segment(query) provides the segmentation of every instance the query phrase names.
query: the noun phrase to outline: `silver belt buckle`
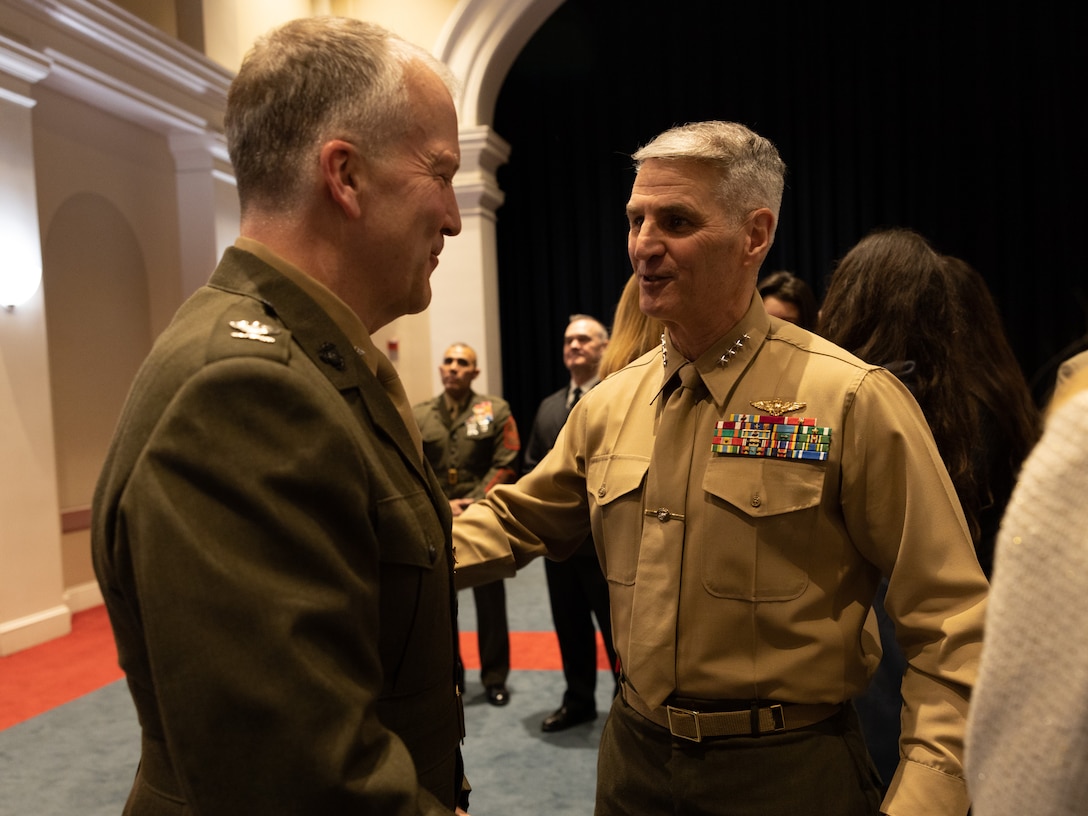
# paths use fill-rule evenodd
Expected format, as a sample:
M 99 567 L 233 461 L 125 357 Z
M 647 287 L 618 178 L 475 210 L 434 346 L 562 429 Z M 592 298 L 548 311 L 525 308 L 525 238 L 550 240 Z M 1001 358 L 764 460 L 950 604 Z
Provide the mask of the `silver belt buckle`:
M 674 736 L 698 743 L 702 741 L 702 736 L 698 712 L 666 705 L 670 733 Z M 674 724 L 674 716 L 677 722 L 682 722 L 684 717 L 690 719 L 694 725 L 695 736 L 689 736 L 686 734 L 678 733 Z

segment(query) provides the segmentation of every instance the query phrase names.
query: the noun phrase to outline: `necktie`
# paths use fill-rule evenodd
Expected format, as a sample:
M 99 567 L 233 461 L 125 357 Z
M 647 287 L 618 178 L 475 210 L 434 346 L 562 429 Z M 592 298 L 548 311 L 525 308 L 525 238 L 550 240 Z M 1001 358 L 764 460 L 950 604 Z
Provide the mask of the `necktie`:
M 680 384 L 669 396 L 660 414 L 644 494 L 644 516 L 631 618 L 630 651 L 624 669 L 634 690 L 650 707 L 660 706 L 676 687 L 676 657 L 677 623 L 689 477 L 695 441 L 698 401 L 705 393 L 701 378 L 693 364 L 687 363 L 679 369 Z
M 570 402 L 568 407 L 568 411 L 573 409 L 574 405 L 578 402 L 582 394 L 582 389 L 579 387 L 575 387 L 572 392 Z
M 408 432 L 412 439 L 420 462 L 422 462 L 422 438 L 403 385 L 395 368 L 384 354 L 377 352 L 377 366 L 376 375 L 403 421 Z

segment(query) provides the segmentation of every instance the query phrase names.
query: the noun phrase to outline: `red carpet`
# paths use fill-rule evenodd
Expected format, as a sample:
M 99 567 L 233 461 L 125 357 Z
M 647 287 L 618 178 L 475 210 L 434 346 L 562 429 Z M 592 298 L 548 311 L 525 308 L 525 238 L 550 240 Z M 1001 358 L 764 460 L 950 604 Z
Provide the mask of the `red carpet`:
M 0 659 L 0 730 L 10 727 L 124 677 L 117 665 L 116 651 L 104 605 L 72 615 L 72 631 L 69 635 Z M 561 661 L 556 637 L 553 631 L 511 632 L 511 662 L 513 670 L 561 670 Z M 460 642 L 465 668 L 471 670 L 480 668 L 476 632 L 460 632 Z M 608 662 L 598 633 L 598 667 L 607 670 Z
M 0 730 L 9 727 L 124 677 L 117 664 L 117 657 L 105 607 L 100 606 L 72 615 L 72 632 L 64 637 L 0 658 Z
M 536 631 L 532 632 L 510 632 L 512 670 L 561 670 L 562 666 L 558 643 L 554 631 Z M 462 659 L 466 669 L 478 669 L 480 665 L 476 632 L 460 632 L 460 644 Z M 597 633 L 598 655 L 598 669 L 609 669 L 609 662 L 599 633 Z

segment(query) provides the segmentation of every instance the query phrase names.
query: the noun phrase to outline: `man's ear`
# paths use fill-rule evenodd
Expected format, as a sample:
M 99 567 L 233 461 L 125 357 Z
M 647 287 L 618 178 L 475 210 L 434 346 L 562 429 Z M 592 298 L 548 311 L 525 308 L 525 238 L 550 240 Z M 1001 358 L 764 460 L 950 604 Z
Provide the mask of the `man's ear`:
M 342 140 L 332 140 L 323 144 L 319 154 L 320 171 L 325 185 L 333 202 L 342 209 L 348 218 L 358 218 L 361 213 L 359 197 L 361 192 L 363 171 L 361 157 L 353 144 Z
M 761 261 L 769 250 L 773 241 L 774 236 L 776 219 L 772 211 L 767 208 L 761 208 L 754 211 L 749 217 L 748 239 L 745 253 L 751 258 L 757 258 Z

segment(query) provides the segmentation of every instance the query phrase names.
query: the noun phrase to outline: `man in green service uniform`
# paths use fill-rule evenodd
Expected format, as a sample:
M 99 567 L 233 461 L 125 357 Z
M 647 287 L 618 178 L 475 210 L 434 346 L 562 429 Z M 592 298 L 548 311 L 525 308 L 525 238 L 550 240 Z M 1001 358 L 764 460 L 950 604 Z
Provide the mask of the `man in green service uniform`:
M 424 454 L 434 469 L 455 516 L 498 484 L 513 481 L 516 476 L 516 462 L 520 449 L 519 435 L 508 404 L 500 398 L 473 392 L 471 385 L 479 374 L 476 352 L 466 344 L 457 342 L 445 351 L 439 370 L 444 390 L 434 399 L 415 405 L 413 411 L 422 436 Z M 510 699 L 506 683 L 510 668 L 510 650 L 504 585 L 501 579 L 473 588 L 481 665 L 480 676 L 489 703 L 498 706 L 506 705 Z
M 92 537 L 94 563 L 142 730 L 141 760 L 124 814 L 270 814 L 449 816 L 460 803 L 464 778 L 459 753 L 463 718 L 456 676 L 457 654 L 449 505 L 425 461 L 406 394 L 392 364 L 373 344 L 370 334 L 399 316 L 424 310 L 432 297 L 429 280 L 446 239 L 462 229 L 452 178 L 461 160 L 449 72 L 424 51 L 369 23 L 318 16 L 287 24 L 260 39 L 239 69 L 228 94 L 225 127 L 241 205 L 241 234 L 209 279 L 179 310 L 136 377 L 95 492 Z

